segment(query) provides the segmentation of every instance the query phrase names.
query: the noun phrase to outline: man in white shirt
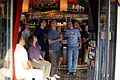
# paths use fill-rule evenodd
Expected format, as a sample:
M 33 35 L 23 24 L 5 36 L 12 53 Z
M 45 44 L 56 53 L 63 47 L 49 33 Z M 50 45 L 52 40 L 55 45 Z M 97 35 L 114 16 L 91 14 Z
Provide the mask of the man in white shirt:
M 32 80 L 33 77 L 35 80 L 43 80 L 43 72 L 40 70 L 36 69 L 32 69 L 32 67 L 29 61 L 28 60 L 28 55 L 26 50 L 23 46 L 25 45 L 25 41 L 21 33 L 19 33 L 18 36 L 18 40 L 14 54 L 15 66 L 15 74 L 17 79 L 23 79 Z
M 12 49 L 9 49 L 6 54 L 4 61 L 4 65 L 3 68 L 0 69 L 0 80 L 7 80 L 4 78 L 8 78 L 12 79 L 12 60 L 11 56 L 12 52 Z

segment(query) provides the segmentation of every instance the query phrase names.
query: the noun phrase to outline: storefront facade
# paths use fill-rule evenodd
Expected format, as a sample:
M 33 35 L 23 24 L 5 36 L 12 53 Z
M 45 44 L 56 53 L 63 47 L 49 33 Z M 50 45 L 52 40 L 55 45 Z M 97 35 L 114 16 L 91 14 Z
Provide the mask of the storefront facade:
M 96 69 L 95 73 L 96 71 L 95 79 L 98 80 L 114 80 L 114 76 L 115 62 L 116 45 L 116 38 L 117 22 L 117 5 L 116 1 L 110 0 L 99 0 L 98 21 L 98 38 L 97 45 L 98 43 L 96 58 Z
M 98 13 L 98 24 L 97 39 L 96 54 L 95 65 L 94 80 L 120 80 L 119 73 L 119 53 L 120 51 L 119 44 L 120 46 L 119 41 L 119 25 L 120 21 L 119 18 L 119 6 L 117 2 L 118 1 L 110 0 L 99 0 L 98 3 L 98 12 L 95 13 Z M 3 60 L 6 54 L 7 50 L 13 47 L 14 46 L 13 43 L 14 42 L 13 39 L 15 39 L 13 33 L 13 31 L 18 31 L 19 26 L 17 29 L 15 27 L 16 24 L 14 20 L 13 19 L 13 6 L 11 6 L 13 3 L 13 1 L 11 0 L 6 1 L 7 3 L 4 2 L 4 0 L 0 3 L 1 4 L 0 11 L 1 9 L 0 16 L 0 50 L 1 56 L 0 54 L 0 59 Z M 11 60 L 13 55 L 13 54 L 10 54 Z M 13 80 L 12 76 L 11 79 L 12 80 Z M 4 4 L 4 8 L 3 6 Z M 19 21 L 18 19 L 17 21 Z M 13 30 L 14 28 L 15 30 Z M 10 52 L 12 53 L 12 51 Z M 2 63 L 1 65 L 3 65 Z M 16 11 L 17 13 L 17 10 Z

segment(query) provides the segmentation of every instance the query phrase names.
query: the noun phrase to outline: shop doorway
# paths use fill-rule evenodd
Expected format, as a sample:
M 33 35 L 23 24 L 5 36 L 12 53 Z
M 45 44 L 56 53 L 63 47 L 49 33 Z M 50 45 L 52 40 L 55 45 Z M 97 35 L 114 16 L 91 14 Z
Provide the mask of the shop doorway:
M 117 7 L 116 9 L 117 2 L 113 0 L 100 0 L 96 1 L 90 0 L 85 0 L 85 2 L 80 1 L 82 0 L 77 1 L 86 5 L 84 7 L 87 13 L 87 15 L 84 15 L 85 13 L 82 15 L 81 10 L 82 12 L 83 8 L 79 11 L 79 8 L 77 12 L 76 13 L 77 8 L 74 13 L 74 9 L 73 7 L 77 5 L 78 6 L 74 1 L 76 2 L 76 0 L 73 1 L 71 0 L 73 2 L 69 2 L 70 4 L 72 3 L 72 5 L 69 5 L 69 7 L 71 11 L 67 11 L 55 12 L 56 11 L 48 12 L 50 11 L 45 12 L 45 10 L 50 10 L 54 9 L 52 7 L 50 8 L 46 7 L 48 4 L 41 4 L 38 6 L 36 5 L 37 3 L 38 2 L 34 3 L 32 1 L 31 5 L 33 5 L 34 4 L 31 8 L 32 9 L 30 14 L 25 12 L 22 18 L 27 17 L 23 20 L 25 20 L 29 18 L 28 16 L 32 17 L 33 18 L 31 22 L 31 30 L 35 30 L 32 28 L 35 28 L 39 22 L 40 19 L 44 19 L 48 20 L 48 24 L 51 20 L 55 19 L 58 20 L 59 24 L 59 26 L 65 26 L 61 23 L 63 23 L 67 21 L 72 21 L 72 20 L 76 21 L 76 20 L 80 21 L 81 24 L 83 24 L 82 20 L 83 21 L 87 21 L 87 22 L 89 26 L 90 35 L 90 39 L 91 39 L 89 43 L 90 43 L 88 50 L 88 55 L 90 59 L 88 60 L 89 62 L 87 66 L 87 64 L 82 66 L 84 70 L 86 66 L 87 67 L 86 70 L 87 70 L 85 75 L 86 75 L 85 79 L 92 80 L 113 80 L 114 78 L 114 72 L 115 54 L 116 38 L 116 24 L 117 16 L 116 18 Z M 59 7 L 60 0 L 58 0 L 58 4 L 55 3 L 57 2 L 50 2 L 49 5 L 53 6 L 55 6 L 56 5 L 58 7 L 55 7 L 56 10 L 60 8 Z M 63 68 L 66 68 L 66 55 L 64 55 L 63 65 Z M 78 67 L 82 68 L 81 63 L 81 58 L 79 58 L 78 65 Z M 37 15 L 40 13 L 34 13 L 34 12 L 39 9 L 41 9 L 38 11 L 41 11 L 42 15 Z M 64 53 L 66 53 L 66 48 L 64 45 Z M 84 6 L 81 4 L 80 5 L 82 8 Z M 43 9 L 40 7 L 39 6 L 40 6 L 44 7 Z M 83 62 L 84 64 L 84 60 L 83 58 Z M 79 76 L 77 79 L 79 80 Z M 74 2 L 75 5 L 73 5 Z
M 31 31 L 34 31 L 35 27 L 37 27 L 40 19 L 44 19 L 48 21 L 48 24 L 51 20 L 55 19 L 58 20 L 59 24 L 59 26 L 65 26 L 61 23 L 63 23 L 66 21 L 80 21 L 78 22 L 82 25 L 84 25 L 84 22 L 88 22 L 87 23 L 89 27 L 90 34 L 90 39 L 88 49 L 88 59 L 87 63 L 84 62 L 84 58 L 81 63 L 81 59 L 79 56 L 78 63 L 78 69 L 81 71 L 78 71 L 78 74 L 76 77 L 73 77 L 66 75 L 61 79 L 60 80 L 72 79 L 81 80 L 114 80 L 114 73 L 115 55 L 115 50 L 116 42 L 115 44 L 116 38 L 116 21 L 117 23 L 116 14 L 117 10 L 116 9 L 116 5 L 117 5 L 116 1 L 112 0 L 107 0 L 109 1 L 103 0 L 99 0 L 95 2 L 95 0 L 93 3 L 93 0 L 85 0 L 86 10 L 88 10 L 84 13 L 79 12 L 83 10 L 81 10 L 77 12 L 68 12 L 62 11 L 62 13 L 58 14 L 58 15 L 53 12 L 55 11 L 51 12 L 47 11 L 47 12 L 44 12 L 46 8 L 46 4 L 41 4 L 36 8 L 36 6 L 32 6 L 30 9 L 30 13 L 28 12 L 24 12 L 22 15 L 21 20 L 26 21 L 31 17 L 32 18 L 31 21 L 29 21 L 31 27 Z M 10 31 L 11 27 L 8 25 L 10 25 L 10 21 L 11 17 L 6 14 L 5 15 L 3 20 L 3 17 L 0 13 L 0 24 L 2 25 L 0 28 L 0 38 L 1 36 L 0 40 L 2 44 L 0 47 L 0 51 L 2 54 L 0 57 L 2 60 L 5 55 L 3 53 L 7 52 L 3 50 L 7 50 L 10 47 L 12 43 L 11 38 L 12 34 L 9 34 L 11 30 Z M 61 69 L 62 70 L 66 69 L 66 56 L 64 53 L 64 59 L 62 64 Z M 37 8 L 41 10 L 41 13 L 40 11 L 40 16 L 39 14 L 38 16 L 39 12 L 34 13 Z M 50 2 L 49 5 L 60 6 L 59 4 L 53 4 L 55 3 Z M 63 47 L 64 51 L 62 52 L 66 53 L 66 46 Z M 6 27 L 6 23 L 4 26 L 4 21 L 8 22 Z M 44 9 L 41 9 L 40 6 L 44 6 Z M 7 11 L 11 11 L 8 7 Z M 58 8 L 59 7 L 55 7 L 56 11 Z M 78 76 L 79 75 L 83 75 L 82 77 Z M 74 5 L 70 5 L 71 8 Z M 4 31 L 8 33 L 4 34 Z M 9 6 L 10 8 L 10 4 L 8 1 Z M 77 2 L 81 2 L 81 0 L 80 0 Z M 59 17 L 59 19 L 57 19 L 55 18 Z M 73 19 L 73 17 L 76 17 L 76 18 Z M 48 8 L 47 6 L 47 10 L 50 8 Z M 52 7 L 49 9 L 52 9 L 53 9 Z M 63 72 L 63 74 L 67 74 L 65 73 Z M 33 2 L 31 3 L 32 5 L 33 3 Z M 97 5 L 94 5 L 95 3 Z M 72 11 L 74 11 L 73 8 Z M 87 11 L 87 14 L 86 16 L 86 13 Z M 79 17 L 81 18 L 77 18 L 77 17 Z M 38 4 L 36 3 L 35 3 L 34 4 Z M 53 13 L 51 14 L 48 13 Z M 84 19 L 82 20 L 79 19 Z M 59 1 L 57 2 L 59 3 Z M 57 13 L 59 13 L 58 11 Z M 9 40 L 10 38 L 10 42 Z M 81 64 L 82 62 L 82 66 Z M 87 4 L 89 5 L 86 5 Z

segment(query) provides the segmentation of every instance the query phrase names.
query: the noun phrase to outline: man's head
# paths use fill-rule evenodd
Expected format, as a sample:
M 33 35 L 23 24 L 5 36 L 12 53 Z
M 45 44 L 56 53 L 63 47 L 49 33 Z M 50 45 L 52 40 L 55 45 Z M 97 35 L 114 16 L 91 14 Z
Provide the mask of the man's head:
M 42 20 L 40 24 L 40 26 L 43 30 L 47 24 L 48 23 L 44 20 Z
M 88 25 L 85 26 L 85 31 L 88 31 Z
M 35 43 L 36 44 L 38 40 L 36 36 L 34 34 L 32 35 L 28 38 L 28 41 L 31 46 L 32 45 Z
M 51 23 L 51 28 L 55 30 L 56 30 L 57 25 L 57 21 L 55 20 L 54 19 Z
M 80 29 L 80 26 L 78 22 L 75 22 L 74 24 L 74 28 L 78 29 L 79 27 Z
M 30 29 L 30 27 L 29 23 L 26 23 L 25 26 L 26 29 Z
M 73 29 L 73 25 L 72 22 L 68 22 L 68 27 L 69 29 Z
M 23 36 L 22 37 L 22 32 L 19 32 L 18 37 L 17 43 L 23 46 L 25 45 L 25 40 Z

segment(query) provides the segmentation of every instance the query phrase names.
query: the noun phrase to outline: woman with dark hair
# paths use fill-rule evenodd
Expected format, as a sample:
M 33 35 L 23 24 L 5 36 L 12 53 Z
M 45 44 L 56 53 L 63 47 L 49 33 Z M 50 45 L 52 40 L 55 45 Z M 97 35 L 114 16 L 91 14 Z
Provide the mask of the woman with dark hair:
M 30 62 L 31 61 L 33 67 L 39 69 L 41 69 L 42 70 L 44 75 L 44 79 L 50 78 L 49 77 L 51 68 L 51 64 L 47 61 L 44 60 L 44 57 L 43 59 L 40 53 L 40 51 L 41 47 L 39 46 L 37 41 L 38 41 L 36 36 L 35 35 L 31 35 L 28 39 L 29 43 L 28 51 L 29 55 L 28 53 L 29 57 Z

